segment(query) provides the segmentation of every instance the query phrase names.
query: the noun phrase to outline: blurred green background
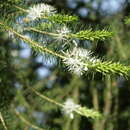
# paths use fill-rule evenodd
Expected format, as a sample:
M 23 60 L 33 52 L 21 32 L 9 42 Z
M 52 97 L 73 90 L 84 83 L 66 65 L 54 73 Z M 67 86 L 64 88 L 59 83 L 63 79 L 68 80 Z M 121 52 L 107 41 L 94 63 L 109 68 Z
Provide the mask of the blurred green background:
M 17 45 L 12 38 L 8 38 L 7 34 L 2 32 L 4 31 L 0 27 L 0 99 L 0 110 L 2 113 L 9 130 L 35 130 L 27 125 L 18 118 L 14 111 L 14 107 L 30 122 L 46 130 L 130 130 L 130 78 L 126 79 L 122 77 L 108 76 L 104 77 L 97 72 L 94 77 L 90 74 L 79 77 L 70 73 L 58 63 L 57 59 L 50 57 L 49 60 L 33 51 L 23 42 Z M 130 65 L 130 27 L 124 24 L 124 20 L 129 16 L 130 10 L 130 0 L 22 0 L 21 7 L 25 5 L 29 6 L 34 3 L 39 3 L 44 2 L 56 7 L 60 13 L 62 11 L 80 16 L 81 28 L 83 24 L 86 28 L 101 29 L 108 29 L 114 32 L 113 38 L 103 41 L 98 41 L 94 43 L 82 40 L 80 46 L 90 49 L 94 52 L 95 55 L 105 60 L 119 61 L 124 64 Z M 76 115 L 73 121 L 64 116 L 58 107 L 42 99 L 26 88 L 28 87 L 33 87 L 41 93 L 59 102 L 63 103 L 68 97 L 73 98 L 75 102 L 89 108 L 93 108 L 103 114 L 103 119 L 99 120 L 94 120 Z M 12 7 L 6 5 L 10 0 L 2 0 L 0 3 L 2 5 L 0 9 L 0 16 L 1 18 L 6 14 L 10 15 L 13 11 Z M 1 123 L 0 125 L 0 130 L 4 129 Z M 12 0 L 12 5 L 16 2 Z

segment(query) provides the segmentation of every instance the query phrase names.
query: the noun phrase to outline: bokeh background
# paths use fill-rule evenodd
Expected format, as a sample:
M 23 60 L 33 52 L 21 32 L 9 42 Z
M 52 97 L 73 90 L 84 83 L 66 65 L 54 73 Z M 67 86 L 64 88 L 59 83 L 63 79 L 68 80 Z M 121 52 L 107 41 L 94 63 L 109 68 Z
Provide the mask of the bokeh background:
M 29 121 L 38 126 L 47 130 L 130 130 L 130 78 L 127 79 L 122 77 L 114 76 L 109 77 L 109 76 L 104 77 L 98 73 L 88 75 L 84 75 L 80 77 L 68 72 L 58 61 L 55 57 L 51 57 L 47 60 L 45 56 L 36 53 L 24 42 L 17 44 L 13 41 L 13 37 L 8 38 L 6 34 L 1 31 L 0 40 L 0 109 L 10 130 L 35 130 L 27 125 L 19 119 L 13 111 L 14 107 Z M 89 41 L 80 41 L 80 46 L 92 50 L 96 56 L 104 60 L 120 61 L 122 64 L 130 65 L 130 27 L 125 24 L 125 19 L 129 16 L 130 10 L 130 0 L 27 0 L 23 1 L 23 5 L 25 4 L 29 7 L 31 4 L 44 2 L 56 7 L 59 12 L 71 13 L 80 17 L 81 29 L 84 25 L 86 28 L 99 29 L 107 29 L 114 32 L 113 38 L 102 41 L 96 41 L 94 44 Z M 76 115 L 76 117 L 72 120 L 66 117 L 57 106 L 54 105 L 45 101 L 27 89 L 26 86 L 36 88 L 38 91 L 55 100 L 62 103 L 68 98 L 73 98 L 75 102 L 80 104 L 89 108 L 93 108 L 103 114 L 103 119 L 99 120 L 94 120 Z M 21 23 L 21 18 L 17 18 L 17 22 Z M 0 125 L 0 130 L 3 130 L 2 125 Z M 1 9 L 1 16 L 4 14 Z

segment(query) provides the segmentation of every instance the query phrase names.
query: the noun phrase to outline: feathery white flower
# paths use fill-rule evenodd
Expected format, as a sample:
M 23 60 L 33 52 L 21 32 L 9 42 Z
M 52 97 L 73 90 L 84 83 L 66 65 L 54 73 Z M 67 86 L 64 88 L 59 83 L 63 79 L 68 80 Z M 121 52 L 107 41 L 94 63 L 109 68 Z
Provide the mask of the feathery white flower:
M 76 74 L 79 75 L 81 75 L 85 72 L 83 71 L 88 71 L 88 67 L 86 66 L 91 65 L 92 65 L 99 61 L 99 60 L 94 57 L 91 57 L 92 52 L 91 54 L 91 52 L 86 50 L 86 49 L 74 47 L 72 51 L 68 51 L 65 53 L 64 53 L 67 58 L 62 61 L 68 66 L 69 71 L 71 71 Z
M 60 41 L 63 40 L 61 41 L 66 40 L 66 35 L 72 31 L 70 30 L 69 29 L 69 28 L 65 26 L 64 26 L 61 28 L 56 30 L 56 31 L 58 34 L 56 38 L 59 42 Z
M 39 18 L 43 15 L 49 15 L 53 12 L 54 13 L 55 12 L 55 8 L 49 5 L 45 4 L 39 4 L 35 5 L 28 10 L 28 13 L 27 18 L 29 18 L 31 20 L 36 20 L 34 19 Z
M 65 34 L 70 33 L 69 27 L 68 29 L 66 26 L 64 26 L 59 30 L 56 31 L 60 34 L 61 32 L 61 34 Z
M 78 75 L 82 75 L 83 73 L 84 67 L 84 63 L 83 65 L 80 59 L 73 58 L 69 57 L 71 58 L 64 59 L 64 63 L 68 65 L 68 70 L 73 72 L 74 73 Z M 87 68 L 86 67 L 86 69 L 87 69 Z
M 74 114 L 73 113 L 76 109 L 80 108 L 80 105 L 74 103 L 73 99 L 70 98 L 65 101 L 62 111 L 63 109 L 64 114 L 68 115 L 72 120 L 74 118 Z

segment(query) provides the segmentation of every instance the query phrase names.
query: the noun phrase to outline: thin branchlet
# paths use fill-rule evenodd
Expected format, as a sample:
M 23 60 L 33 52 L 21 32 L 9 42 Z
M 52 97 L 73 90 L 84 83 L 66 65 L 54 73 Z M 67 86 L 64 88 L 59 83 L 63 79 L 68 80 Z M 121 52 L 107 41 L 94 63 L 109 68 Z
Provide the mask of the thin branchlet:
M 74 34 L 69 34 L 69 36 L 74 38 L 78 38 L 82 40 L 92 40 L 90 41 L 99 40 L 104 40 L 109 37 L 112 37 L 113 33 L 105 30 L 101 30 L 100 32 L 100 30 L 96 31 L 92 31 L 91 29 L 89 30 L 83 30 Z

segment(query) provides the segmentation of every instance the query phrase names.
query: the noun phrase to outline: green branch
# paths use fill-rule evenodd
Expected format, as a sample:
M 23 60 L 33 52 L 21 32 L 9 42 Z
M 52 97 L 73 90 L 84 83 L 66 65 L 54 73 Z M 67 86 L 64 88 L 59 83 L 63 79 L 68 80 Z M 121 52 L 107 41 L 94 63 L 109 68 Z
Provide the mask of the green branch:
M 39 126 L 34 125 L 25 119 L 20 113 L 15 110 L 16 115 L 27 125 L 37 130 L 45 130 L 42 128 L 37 127 Z
M 107 62 L 108 61 L 103 62 L 99 60 L 95 62 L 95 61 L 90 60 L 92 59 L 85 61 L 85 60 L 81 60 L 81 62 L 80 59 L 80 58 L 82 59 L 82 57 L 79 57 L 79 59 L 80 63 L 77 64 L 77 68 L 79 64 L 80 65 L 81 65 L 85 66 L 83 68 L 85 72 L 89 70 L 85 68 L 89 68 L 90 70 L 99 72 L 105 75 L 108 74 L 117 74 L 123 76 L 128 76 L 129 70 L 130 72 L 130 68 L 129 66 L 125 66 L 121 64 L 117 63 Z M 72 58 L 73 62 L 70 64 L 70 68 L 71 67 L 76 64 L 75 61 L 74 56 L 70 56 L 72 57 L 68 56 L 72 54 L 69 54 L 65 55 L 65 56 L 55 52 L 49 49 L 38 44 L 37 42 L 33 41 L 25 36 L 22 35 L 17 32 L 11 28 L 7 26 L 2 23 L 0 23 L 3 27 L 9 31 L 13 32 L 16 36 L 28 43 L 30 46 L 31 47 L 36 51 L 41 53 L 45 53 L 45 52 L 54 55 L 52 56 L 56 56 L 60 58 L 64 61 L 65 61 L 69 62 Z
M 87 117 L 88 118 L 89 117 L 95 119 L 100 119 L 101 118 L 101 114 L 98 112 L 92 109 L 87 109 L 89 108 L 79 106 L 79 108 L 74 109 L 74 113 L 75 112 L 80 115 L 83 116 Z M 32 88 L 30 88 L 34 93 L 43 99 L 58 106 L 62 108 L 63 108 L 66 106 L 62 104 L 55 101 L 56 100 L 51 99 L 48 97 L 41 94 L 34 89 Z
M 3 117 L 1 111 L 0 113 L 0 120 L 5 130 L 8 130 Z
M 78 38 L 82 40 L 92 40 L 90 41 L 99 40 L 104 40 L 109 37 L 112 37 L 113 33 L 111 32 L 109 32 L 105 30 L 98 31 L 100 30 L 96 31 L 92 31 L 91 29 L 89 30 L 83 30 L 79 32 L 78 32 L 75 34 L 70 34 L 68 35 L 72 38 Z

